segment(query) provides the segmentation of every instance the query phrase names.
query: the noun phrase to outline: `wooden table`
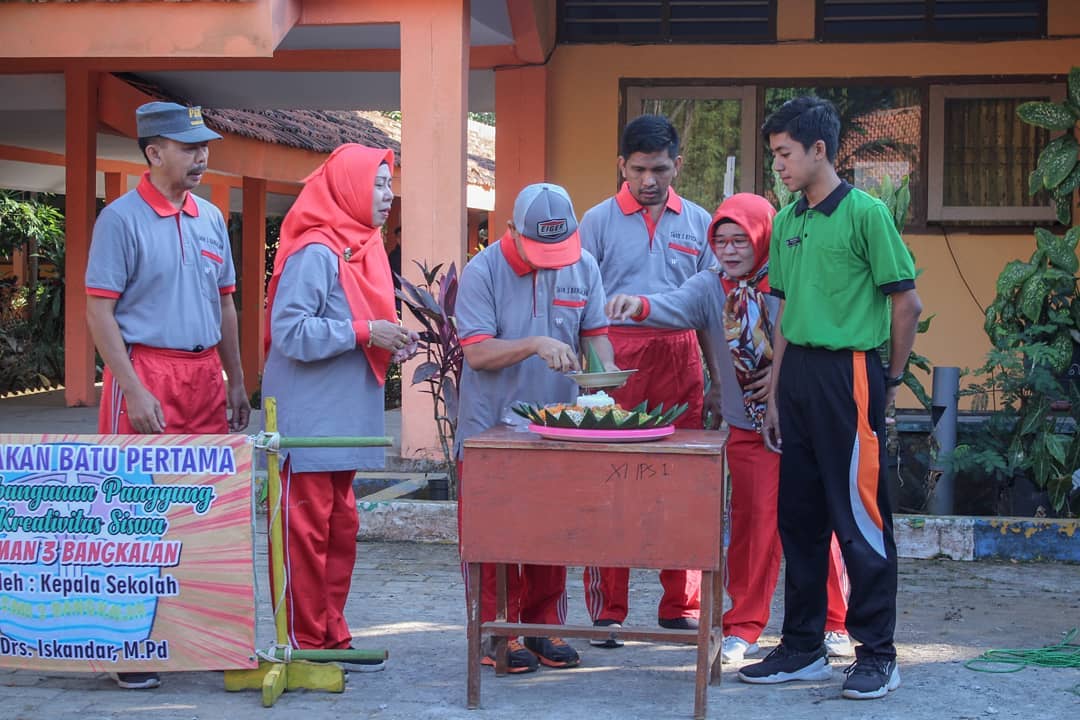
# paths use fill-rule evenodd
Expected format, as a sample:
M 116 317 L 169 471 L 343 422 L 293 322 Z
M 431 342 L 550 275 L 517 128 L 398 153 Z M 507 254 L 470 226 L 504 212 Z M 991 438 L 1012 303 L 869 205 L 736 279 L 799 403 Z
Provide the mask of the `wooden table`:
M 726 432 L 679 430 L 663 440 L 632 444 L 553 441 L 501 426 L 464 442 L 464 481 L 459 491 L 462 510 L 461 556 L 469 564 L 468 651 L 468 708 L 479 707 L 481 643 L 482 633 L 497 637 L 497 675 L 506 672 L 506 638 L 519 635 L 606 638 L 611 630 L 589 626 L 527 624 L 506 622 L 506 564 L 534 564 L 703 570 L 699 630 L 619 629 L 620 639 L 697 644 L 694 718 L 705 718 L 708 683 L 720 683 L 721 618 L 723 605 L 722 556 Z M 496 622 L 480 623 L 480 563 L 495 563 L 498 589 Z

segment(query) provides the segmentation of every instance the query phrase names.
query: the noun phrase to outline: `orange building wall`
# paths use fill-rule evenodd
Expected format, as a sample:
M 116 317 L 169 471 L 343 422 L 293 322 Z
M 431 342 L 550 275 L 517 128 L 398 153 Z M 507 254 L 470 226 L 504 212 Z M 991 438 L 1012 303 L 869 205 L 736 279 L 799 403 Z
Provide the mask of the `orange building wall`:
M 790 42 L 779 45 L 672 46 L 564 45 L 557 48 L 549 65 L 548 92 L 548 178 L 568 188 L 580 213 L 615 191 L 621 78 L 704 78 L 735 83 L 770 78 L 797 78 L 987 76 L 1063 74 L 1080 62 L 1080 39 L 1074 38 L 1000 43 L 821 44 L 810 42 Z M 905 236 L 925 271 L 918 283 L 926 314 L 936 314 L 929 333 L 919 337 L 916 350 L 936 364 L 977 368 L 989 347 L 982 329 L 983 317 L 960 278 L 940 229 Z M 965 278 L 983 307 L 993 300 L 996 276 L 1009 260 L 1029 256 L 1035 243 L 1029 231 L 1012 235 L 976 234 L 949 231 L 949 242 Z M 1063 35 L 1063 28 L 1080 28 L 1080 3 L 1051 1 L 1051 31 Z M 800 8 L 800 0 L 784 0 L 781 5 Z M 901 397 L 901 405 L 914 406 L 914 399 Z

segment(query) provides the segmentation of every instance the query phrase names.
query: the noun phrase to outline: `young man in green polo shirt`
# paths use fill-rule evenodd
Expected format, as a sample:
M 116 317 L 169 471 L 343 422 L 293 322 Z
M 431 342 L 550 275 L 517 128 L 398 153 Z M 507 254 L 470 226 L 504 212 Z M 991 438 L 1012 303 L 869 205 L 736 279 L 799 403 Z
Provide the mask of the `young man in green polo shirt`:
M 885 410 L 893 401 L 914 341 L 921 303 L 915 290 L 913 261 L 882 202 L 840 180 L 833 166 L 839 141 L 839 117 L 831 103 L 812 96 L 790 100 L 766 120 L 761 131 L 774 155 L 773 167 L 789 190 L 803 193 L 798 201 L 784 208 L 774 219 L 769 270 L 771 292 L 783 299 L 774 332 L 774 373 L 763 430 L 766 445 L 781 455 L 778 524 L 786 561 L 785 612 L 781 644 L 762 661 L 742 668 L 739 675 L 744 682 L 770 684 L 798 680 L 823 680 L 831 676 L 823 640 L 826 617 L 830 532 L 838 536 L 851 584 L 847 623 L 849 634 L 859 642 L 854 663 L 845 670 L 842 696 L 854 699 L 880 698 L 901 685 L 893 639 L 896 611 L 897 565 L 885 471 Z M 889 366 L 883 366 L 875 349 L 888 341 Z

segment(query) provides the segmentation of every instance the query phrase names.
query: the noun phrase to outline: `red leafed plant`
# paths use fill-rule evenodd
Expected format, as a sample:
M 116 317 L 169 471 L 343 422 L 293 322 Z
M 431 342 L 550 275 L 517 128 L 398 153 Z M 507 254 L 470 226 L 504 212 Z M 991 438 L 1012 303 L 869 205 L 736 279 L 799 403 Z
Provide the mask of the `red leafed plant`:
M 429 268 L 426 262 L 415 262 L 424 277 L 424 284 L 414 284 L 398 274 L 401 286 L 396 295 L 421 325 L 419 349 L 426 357 L 416 368 L 411 379 L 411 385 L 426 384 L 425 392 L 432 396 L 434 417 L 448 475 L 450 496 L 455 499 L 457 482 L 453 450 L 457 421 L 459 391 L 463 360 L 463 353 L 456 330 L 455 305 L 458 288 L 458 276 L 454 262 L 442 273 L 443 263 Z

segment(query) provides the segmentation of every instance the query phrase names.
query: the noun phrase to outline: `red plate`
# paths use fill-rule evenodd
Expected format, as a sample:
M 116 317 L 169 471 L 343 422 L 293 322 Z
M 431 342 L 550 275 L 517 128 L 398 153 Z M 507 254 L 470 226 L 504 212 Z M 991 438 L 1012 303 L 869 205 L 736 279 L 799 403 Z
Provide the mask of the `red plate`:
M 547 439 L 583 442 L 636 442 L 654 440 L 669 436 L 674 433 L 674 425 L 637 429 L 622 430 L 618 429 L 589 429 L 553 427 L 538 425 L 533 423 L 529 425 L 529 430 Z

